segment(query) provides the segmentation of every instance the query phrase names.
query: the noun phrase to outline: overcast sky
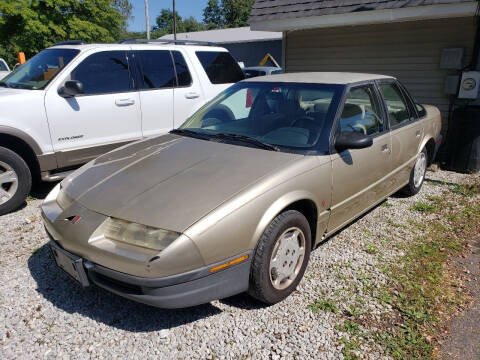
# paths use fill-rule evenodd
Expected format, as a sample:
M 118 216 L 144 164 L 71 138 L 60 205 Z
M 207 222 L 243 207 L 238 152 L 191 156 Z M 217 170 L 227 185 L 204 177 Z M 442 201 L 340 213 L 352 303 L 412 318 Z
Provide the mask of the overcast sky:
M 203 17 L 203 10 L 209 0 L 176 0 L 176 11 L 183 18 L 193 16 L 199 21 L 201 21 Z M 129 22 L 129 31 L 145 31 L 145 11 L 144 0 L 131 0 L 133 7 L 132 15 L 135 16 L 133 20 Z M 156 16 L 160 14 L 161 9 L 166 8 L 172 8 L 172 0 L 149 0 L 150 26 L 154 25 Z

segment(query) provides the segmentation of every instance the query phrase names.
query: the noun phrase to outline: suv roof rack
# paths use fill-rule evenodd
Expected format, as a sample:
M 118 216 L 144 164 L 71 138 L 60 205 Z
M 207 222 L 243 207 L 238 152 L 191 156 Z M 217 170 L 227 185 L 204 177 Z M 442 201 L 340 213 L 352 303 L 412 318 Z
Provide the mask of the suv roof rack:
M 189 40 L 183 40 L 163 39 L 124 39 L 126 40 L 121 40 L 116 43 L 123 44 L 140 44 L 157 43 L 170 44 L 191 45 L 215 46 L 219 46 L 216 43 L 207 41 Z
M 84 40 L 66 40 L 68 41 L 63 41 L 55 43 L 51 46 L 64 45 L 82 45 L 88 43 Z

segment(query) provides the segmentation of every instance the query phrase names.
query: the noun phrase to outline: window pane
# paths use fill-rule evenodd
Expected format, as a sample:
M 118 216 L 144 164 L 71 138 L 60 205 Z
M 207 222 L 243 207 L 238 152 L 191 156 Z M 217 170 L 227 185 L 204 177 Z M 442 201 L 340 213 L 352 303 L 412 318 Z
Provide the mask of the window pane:
M 197 51 L 196 54 L 207 74 L 212 84 L 218 84 L 235 83 L 244 79 L 244 75 L 240 67 L 230 54 L 229 52 L 206 51 Z
M 0 61 L 0 71 L 8 71 L 8 70 L 4 62 L 2 61 Z
M 71 49 L 48 49 L 41 52 L 19 67 L 1 81 L 5 83 L 14 88 L 33 89 L 43 89 L 79 52 L 79 50 Z
M 180 127 L 182 128 L 209 134 L 227 133 L 248 136 L 267 143 L 298 148 L 310 148 L 316 144 L 322 133 L 323 129 L 328 128 L 333 113 L 332 104 L 338 98 L 341 88 L 329 85 L 316 85 L 306 84 L 241 82 L 228 89 L 197 112 Z M 328 148 L 327 141 L 321 148 Z
M 72 80 L 77 80 L 82 82 L 85 94 L 93 94 L 116 93 L 131 91 L 131 83 L 129 73 L 129 68 L 126 56 L 126 52 L 122 51 L 97 52 L 87 58 L 72 72 L 71 76 Z
M 415 105 L 417 109 L 417 111 L 420 117 L 422 117 L 426 116 L 427 113 L 426 110 L 422 104 L 416 103 L 415 104 Z
M 409 113 L 406 105 L 398 88 L 393 84 L 382 83 L 380 86 L 383 96 L 385 100 L 389 116 L 389 120 L 392 127 L 409 121 Z
M 142 82 L 141 87 L 144 89 L 149 89 L 172 88 L 175 83 L 175 74 L 173 64 L 169 50 L 153 51 L 146 50 L 144 51 L 137 51 L 136 56 L 142 70 Z
M 380 133 L 384 130 L 384 125 L 382 113 L 377 96 L 371 86 L 363 86 L 351 90 L 347 96 L 346 100 L 340 121 L 340 126 L 341 132 L 358 132 L 367 135 L 372 135 Z
M 186 86 L 190 86 L 192 82 L 192 80 L 188 67 L 182 54 L 178 51 L 172 51 L 175 64 L 175 68 L 177 73 L 178 82 L 178 86 L 181 87 Z

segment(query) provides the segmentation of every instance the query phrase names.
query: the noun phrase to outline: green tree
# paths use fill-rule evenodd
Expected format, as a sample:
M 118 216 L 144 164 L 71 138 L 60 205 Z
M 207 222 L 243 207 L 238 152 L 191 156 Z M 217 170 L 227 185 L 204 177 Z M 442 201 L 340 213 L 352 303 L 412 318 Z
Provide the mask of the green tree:
M 203 11 L 203 21 L 207 28 L 209 29 L 222 28 L 224 23 L 224 19 L 223 15 L 222 10 L 217 0 L 209 0 L 207 5 Z
M 247 26 L 250 24 L 248 22 L 252 6 L 253 6 L 254 0 L 222 0 L 221 4 L 225 27 L 229 28 Z
M 204 30 L 205 28 L 204 24 L 201 24 L 203 23 L 197 21 L 194 17 L 190 17 L 182 20 L 183 28 L 183 32 L 191 32 Z
M 154 31 L 159 31 L 163 34 L 161 35 L 173 33 L 173 11 L 169 9 L 162 9 L 160 14 L 156 18 L 156 25 L 151 29 Z M 177 32 L 183 32 L 184 29 L 183 24 L 183 19 L 176 12 L 176 28 Z
M 28 59 L 43 49 L 59 41 L 75 39 L 82 39 L 89 42 L 112 42 L 119 38 L 122 30 L 126 23 L 126 17 L 118 9 L 118 1 L 110 0 L 1 0 L 0 5 L 0 56 L 5 58 L 11 65 L 16 62 L 16 54 L 20 51 L 24 51 Z

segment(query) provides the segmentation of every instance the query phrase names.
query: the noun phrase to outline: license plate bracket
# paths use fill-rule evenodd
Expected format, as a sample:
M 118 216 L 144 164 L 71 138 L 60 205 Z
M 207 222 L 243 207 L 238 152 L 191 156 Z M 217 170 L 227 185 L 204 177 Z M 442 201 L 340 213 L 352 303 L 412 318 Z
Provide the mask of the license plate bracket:
M 89 281 L 86 273 L 83 266 L 83 259 L 79 257 L 69 253 L 61 248 L 55 244 L 50 244 L 51 251 L 58 267 L 62 270 L 77 282 L 81 284 L 84 288 L 89 286 Z

